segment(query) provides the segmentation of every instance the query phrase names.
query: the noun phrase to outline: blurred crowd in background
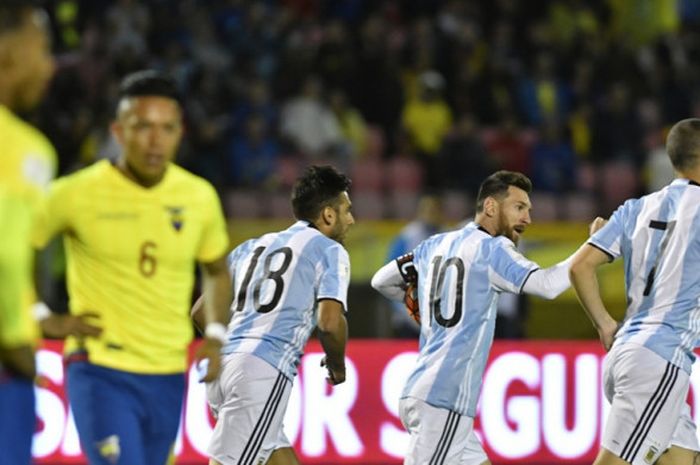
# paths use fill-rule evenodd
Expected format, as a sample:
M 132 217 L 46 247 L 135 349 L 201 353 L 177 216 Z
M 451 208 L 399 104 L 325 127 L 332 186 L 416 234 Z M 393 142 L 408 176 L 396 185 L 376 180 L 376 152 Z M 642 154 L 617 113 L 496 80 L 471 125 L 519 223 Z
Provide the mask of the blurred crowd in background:
M 109 133 L 117 84 L 124 73 L 143 68 L 157 68 L 174 74 L 185 97 L 187 136 L 178 163 L 212 181 L 219 188 L 230 217 L 288 217 L 288 187 L 306 163 L 331 162 L 354 178 L 353 194 L 358 218 L 408 218 L 413 214 L 420 194 L 427 190 L 445 195 L 447 217 L 456 220 L 468 214 L 480 180 L 499 167 L 528 173 L 535 185 L 535 217 L 543 219 L 588 219 L 593 213 L 606 214 L 624 198 L 658 188 L 674 175 L 663 154 L 664 131 L 674 122 L 700 113 L 700 0 L 596 0 L 523 1 L 511 0 L 255 0 L 54 0 L 49 2 L 59 69 L 37 122 L 58 148 L 62 175 L 118 150 Z

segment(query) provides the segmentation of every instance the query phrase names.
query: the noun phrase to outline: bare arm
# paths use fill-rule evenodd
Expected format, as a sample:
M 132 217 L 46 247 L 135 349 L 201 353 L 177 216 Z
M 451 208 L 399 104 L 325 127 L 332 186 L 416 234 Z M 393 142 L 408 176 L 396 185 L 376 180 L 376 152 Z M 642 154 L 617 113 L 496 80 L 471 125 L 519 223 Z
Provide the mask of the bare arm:
M 38 300 L 33 307 L 34 318 L 39 322 L 43 337 L 62 339 L 72 335 L 79 338 L 91 337 L 98 338 L 102 332 L 102 328 L 100 324 L 100 315 L 94 311 L 86 311 L 78 315 L 73 315 L 69 313 L 54 313 L 44 302 L 45 300 L 42 295 L 42 289 L 41 282 L 43 277 L 44 267 L 40 260 L 41 252 L 35 249 L 34 265 L 34 283 Z
M 228 323 L 228 311 L 231 300 L 231 286 L 230 276 L 226 264 L 225 256 L 213 262 L 202 264 L 203 278 L 202 287 L 204 326 L 205 329 L 207 323 L 214 322 L 218 322 L 224 325 Z
M 206 321 L 203 309 L 204 305 L 204 296 L 200 295 L 192 306 L 190 314 L 195 327 L 203 335 L 206 325 Z
M 319 301 L 318 312 L 318 320 L 317 324 L 319 332 L 319 339 L 326 355 L 321 364 L 327 366 L 328 374 L 328 381 L 332 384 L 339 384 L 345 381 L 345 349 L 348 336 L 347 322 L 343 310 L 343 306 L 340 302 L 329 299 L 324 299 Z
M 230 278 L 226 265 L 225 256 L 208 263 L 202 263 L 202 295 L 195 305 L 192 310 L 192 317 L 199 328 L 204 328 L 204 338 L 195 355 L 195 360 L 209 359 L 207 374 L 200 380 L 207 382 L 213 381 L 217 377 L 221 367 L 220 352 L 225 336 L 225 327 L 228 320 L 228 310 L 231 299 Z
M 605 307 L 601 297 L 596 272 L 598 267 L 609 261 L 609 257 L 602 251 L 590 245 L 584 245 L 575 255 L 569 273 L 571 282 L 582 306 L 595 327 L 606 350 L 610 349 L 618 326 L 617 322 L 613 319 Z

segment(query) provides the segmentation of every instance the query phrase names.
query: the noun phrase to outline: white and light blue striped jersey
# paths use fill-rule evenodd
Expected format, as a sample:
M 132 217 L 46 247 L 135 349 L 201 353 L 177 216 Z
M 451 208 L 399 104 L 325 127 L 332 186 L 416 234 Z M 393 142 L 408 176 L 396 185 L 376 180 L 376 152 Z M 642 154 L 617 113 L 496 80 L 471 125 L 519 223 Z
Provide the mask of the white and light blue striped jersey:
M 692 352 L 696 342 L 700 337 L 700 185 L 686 179 L 677 179 L 661 190 L 638 199 L 628 200 L 614 212 L 608 223 L 590 239 L 589 243 L 605 252 L 613 259 L 623 256 L 624 262 L 627 301 L 627 309 L 624 323 L 616 336 L 615 344 L 631 342 L 643 345 L 670 362 L 690 373 L 694 356 Z
M 246 241 L 231 252 L 228 258 L 229 268 L 233 277 L 233 299 L 231 307 L 232 316 L 228 328 L 227 342 L 222 349 L 223 354 L 240 352 L 253 354 L 269 363 L 291 379 L 296 375 L 298 365 L 306 343 L 317 323 L 317 302 L 325 298 L 339 301 L 347 312 L 347 291 L 349 283 L 350 267 L 348 254 L 341 244 L 327 237 L 304 221 L 298 221 L 286 230 L 267 234 L 259 238 Z
M 418 298 L 421 317 L 420 351 L 416 366 L 403 390 L 402 397 L 416 397 L 431 405 L 474 417 L 485 365 L 493 338 L 498 295 L 502 292 L 520 293 L 528 276 L 539 267 L 517 251 L 512 241 L 505 237 L 494 237 L 472 222 L 455 231 L 436 235 L 424 241 L 415 249 L 413 262 L 418 274 Z

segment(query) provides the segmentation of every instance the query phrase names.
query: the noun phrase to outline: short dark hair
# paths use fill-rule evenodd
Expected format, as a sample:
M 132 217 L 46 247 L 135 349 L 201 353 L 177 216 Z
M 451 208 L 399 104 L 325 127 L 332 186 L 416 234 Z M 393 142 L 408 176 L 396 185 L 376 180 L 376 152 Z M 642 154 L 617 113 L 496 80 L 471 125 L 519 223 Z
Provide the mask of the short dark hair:
M 348 190 L 351 184 L 351 180 L 331 166 L 320 166 L 312 165 L 307 168 L 302 176 L 298 178 L 293 188 L 292 197 L 292 204 L 294 215 L 297 219 L 313 222 L 319 217 L 321 210 L 327 206 L 331 206 L 335 208 L 340 194 Z
M 21 28 L 27 20 L 29 14 L 38 7 L 38 3 L 34 1 L 20 0 L 3 0 L 0 4 L 0 36 L 11 32 Z
M 700 158 L 700 119 L 696 118 L 688 118 L 680 121 L 673 126 L 669 132 L 666 142 L 666 150 L 673 166 L 677 170 L 681 172 L 696 167 Z
M 476 212 L 480 212 L 483 210 L 484 202 L 487 197 L 494 197 L 500 200 L 506 196 L 510 185 L 521 189 L 528 193 L 532 191 L 532 184 L 529 178 L 522 173 L 504 170 L 501 170 L 494 173 L 488 177 L 481 183 L 477 198 Z
M 144 70 L 130 73 L 122 79 L 119 89 L 119 100 L 126 98 L 146 96 L 156 96 L 170 98 L 180 103 L 182 99 L 177 85 L 174 79 L 167 74 L 154 70 Z

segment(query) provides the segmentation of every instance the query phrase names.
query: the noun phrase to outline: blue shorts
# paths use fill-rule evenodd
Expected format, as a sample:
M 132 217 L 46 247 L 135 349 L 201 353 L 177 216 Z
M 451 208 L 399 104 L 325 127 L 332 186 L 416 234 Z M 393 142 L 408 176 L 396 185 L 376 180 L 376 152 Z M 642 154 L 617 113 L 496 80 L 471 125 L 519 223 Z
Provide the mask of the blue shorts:
M 32 461 L 31 456 L 32 440 L 36 425 L 35 402 L 35 395 L 33 381 L 11 377 L 0 374 L 0 418 L 0 465 L 29 465 Z
M 73 412 L 82 447 L 91 465 L 140 465 L 165 464 L 176 438 L 180 419 L 185 387 L 185 374 L 165 375 L 149 375 L 137 374 L 101 367 L 84 361 L 70 362 L 67 367 L 67 393 Z

